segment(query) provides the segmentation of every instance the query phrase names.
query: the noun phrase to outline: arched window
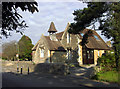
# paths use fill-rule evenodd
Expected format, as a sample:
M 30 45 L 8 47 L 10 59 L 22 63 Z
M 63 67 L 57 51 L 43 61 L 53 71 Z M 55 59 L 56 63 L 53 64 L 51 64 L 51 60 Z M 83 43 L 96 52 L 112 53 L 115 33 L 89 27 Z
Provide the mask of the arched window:
M 42 48 L 40 48 L 40 56 L 41 58 L 44 57 L 44 49 Z
M 70 33 L 67 33 L 67 43 L 70 43 Z

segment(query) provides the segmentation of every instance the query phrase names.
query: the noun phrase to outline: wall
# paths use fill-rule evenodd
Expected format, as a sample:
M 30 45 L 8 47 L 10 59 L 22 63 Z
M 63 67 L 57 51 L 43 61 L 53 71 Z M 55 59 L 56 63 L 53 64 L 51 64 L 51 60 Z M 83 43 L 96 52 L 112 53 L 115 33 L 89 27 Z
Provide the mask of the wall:
M 100 52 L 99 51 L 100 58 L 104 52 L 104 50 L 99 50 Z
M 66 56 L 67 52 L 57 51 L 51 51 L 51 59 L 53 63 L 60 62 L 65 62 L 67 59 L 67 54 Z
M 104 50 L 99 50 L 99 56 L 98 55 L 98 50 L 94 50 L 94 64 L 97 65 L 98 56 L 99 58 L 100 56 L 101 57 L 104 52 Z
M 80 66 L 81 65 L 83 64 L 82 51 L 82 46 L 80 45 L 78 45 L 79 48 L 78 52 L 79 56 L 78 60 Z M 82 40 L 81 41 L 78 37 L 78 42 L 79 44 Z
M 2 59 L 2 66 L 6 68 L 7 69 L 3 71 L 18 73 L 17 72 L 17 65 L 19 68 L 19 72 L 21 67 L 23 68 L 23 73 L 26 74 L 27 74 L 28 70 L 28 66 L 30 68 L 30 72 L 33 72 L 34 71 L 34 67 L 33 62 L 29 61 L 3 61 Z M 3 67 L 3 69 L 4 69 L 4 68 Z
M 98 50 L 94 50 L 94 64 L 97 65 L 98 54 Z
M 71 47 L 71 53 L 72 55 L 71 60 L 67 61 L 70 63 L 78 63 L 79 54 L 78 53 L 78 42 L 77 35 L 70 34 L 70 43 L 67 43 L 67 33 L 68 33 L 66 28 L 64 35 L 63 33 L 63 36 L 61 42 L 66 50 L 67 50 L 67 47 Z
M 65 32 L 63 39 L 62 38 L 61 42 L 66 49 L 68 46 L 71 46 L 73 51 L 78 45 L 77 35 L 70 34 L 70 43 L 67 43 L 67 32 Z
M 2 67 L 6 68 L 4 71 L 10 72 L 17 73 L 17 66 L 20 66 L 18 67 L 21 68 L 22 66 L 23 70 L 23 74 L 27 74 L 28 72 L 28 66 L 29 68 L 30 73 L 42 73 L 40 72 L 45 73 L 50 73 L 54 74 L 67 75 L 65 74 L 69 73 L 69 66 L 68 68 L 67 64 L 59 63 L 44 63 L 34 64 L 33 62 L 29 61 L 18 61 L 20 62 L 16 61 L 2 61 Z M 19 70 L 20 72 L 20 70 L 19 68 Z
M 42 35 L 39 41 L 39 45 L 38 43 L 36 50 L 31 53 L 33 53 L 33 57 L 31 58 L 33 58 L 33 62 L 36 63 L 45 63 L 48 58 L 49 58 L 48 55 L 48 50 L 44 41 L 46 41 L 44 39 L 44 35 L 43 37 Z M 42 44 L 44 47 L 44 57 L 42 58 L 40 58 L 40 49 L 39 49 Z
M 67 64 L 59 63 L 41 63 L 35 66 L 35 70 L 34 71 L 38 73 L 40 72 L 49 73 L 63 75 L 67 75 L 69 72 L 69 66 L 68 68 Z

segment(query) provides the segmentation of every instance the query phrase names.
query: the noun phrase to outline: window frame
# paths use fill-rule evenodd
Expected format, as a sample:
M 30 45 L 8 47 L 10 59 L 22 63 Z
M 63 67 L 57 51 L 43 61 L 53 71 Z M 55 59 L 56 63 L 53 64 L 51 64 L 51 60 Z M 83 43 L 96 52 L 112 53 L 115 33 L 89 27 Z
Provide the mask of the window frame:
M 44 48 L 40 48 L 40 58 L 44 58 Z
M 67 43 L 70 43 L 71 38 L 70 37 L 70 33 L 67 33 Z

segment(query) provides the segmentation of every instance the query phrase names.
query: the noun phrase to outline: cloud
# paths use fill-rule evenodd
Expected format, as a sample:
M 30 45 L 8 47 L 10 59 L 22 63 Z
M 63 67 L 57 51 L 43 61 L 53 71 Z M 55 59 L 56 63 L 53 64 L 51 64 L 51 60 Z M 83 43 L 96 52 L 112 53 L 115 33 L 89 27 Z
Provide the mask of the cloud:
M 29 27 L 30 28 L 27 28 L 24 32 L 24 34 L 30 37 L 33 43 L 34 44 L 38 43 L 37 42 L 40 38 L 41 34 L 48 35 L 48 32 L 47 32 L 49 28 L 51 22 L 53 21 L 55 25 L 57 30 L 59 31 L 57 32 L 60 32 L 64 30 L 65 30 L 66 26 L 68 22 L 73 22 L 74 17 L 72 13 L 75 11 L 73 10 L 82 9 L 88 6 L 84 3 L 79 2 L 76 0 L 74 3 L 73 0 L 68 0 L 70 1 L 63 0 L 59 0 L 59 2 L 57 2 L 54 0 L 51 1 L 53 2 L 48 2 L 45 0 L 44 2 L 42 1 L 38 1 L 38 6 L 39 12 L 37 12 L 33 13 L 33 14 L 27 11 L 27 12 L 18 11 L 22 14 L 23 18 L 26 22 Z M 4 42 L 13 40 L 17 40 L 18 41 L 21 37 L 21 35 L 19 34 L 15 34 L 17 33 L 13 32 L 12 36 L 6 40 L 7 39 L 3 39 L 4 41 Z M 67 1 L 65 2 L 63 1 Z
M 79 2 L 81 1 L 75 0 L 36 0 L 34 1 L 41 2 Z

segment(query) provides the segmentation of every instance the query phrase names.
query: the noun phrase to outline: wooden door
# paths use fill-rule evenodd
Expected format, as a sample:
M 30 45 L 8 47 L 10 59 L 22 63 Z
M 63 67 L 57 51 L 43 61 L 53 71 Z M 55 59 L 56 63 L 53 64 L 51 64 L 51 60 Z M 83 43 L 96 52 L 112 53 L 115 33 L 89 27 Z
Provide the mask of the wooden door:
M 94 64 L 94 50 L 85 48 L 84 46 L 82 50 L 83 58 L 83 64 Z

